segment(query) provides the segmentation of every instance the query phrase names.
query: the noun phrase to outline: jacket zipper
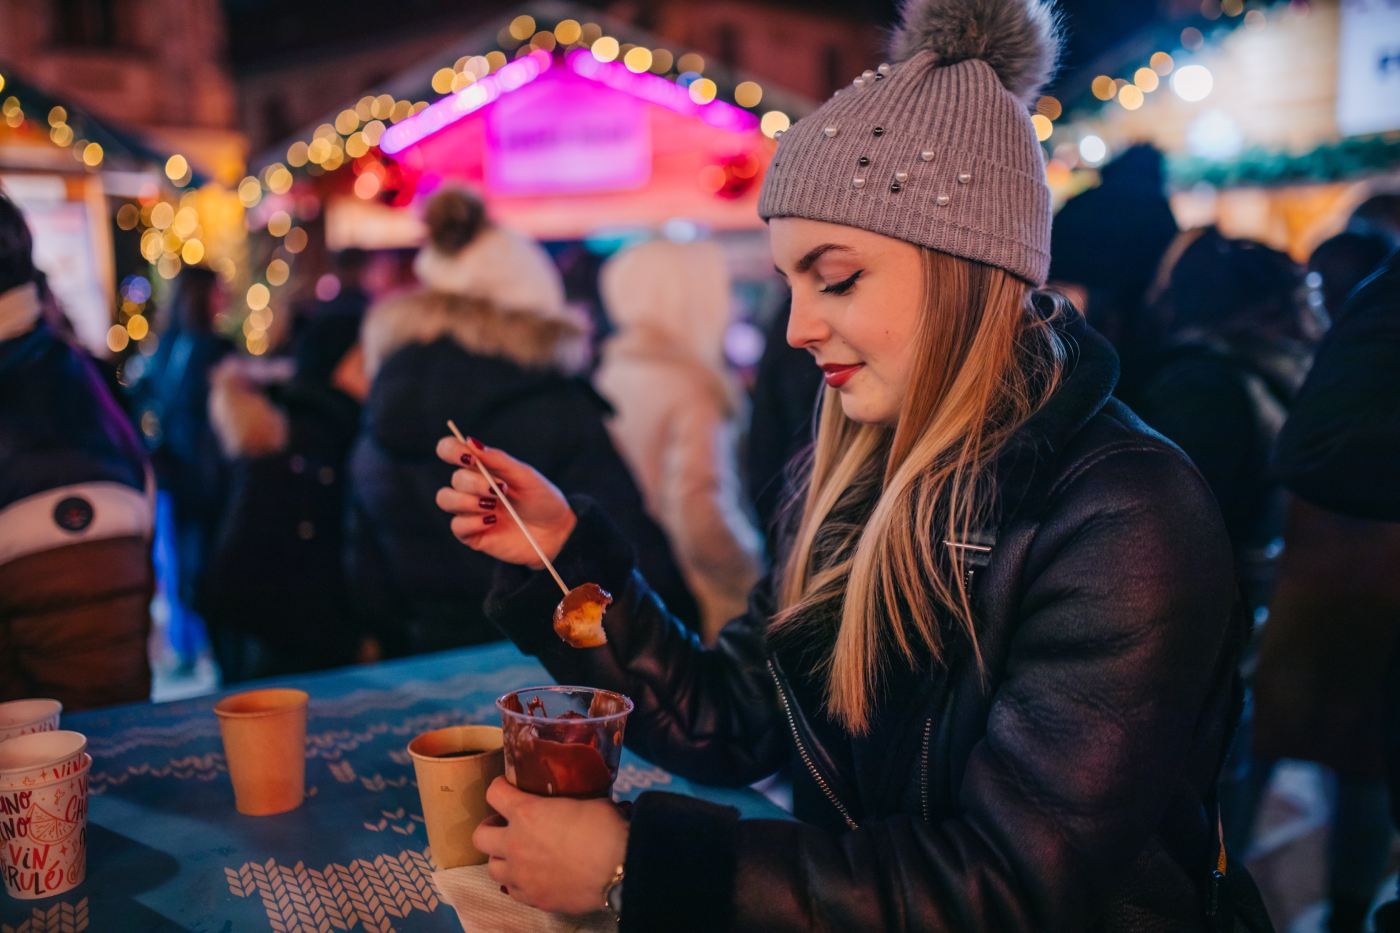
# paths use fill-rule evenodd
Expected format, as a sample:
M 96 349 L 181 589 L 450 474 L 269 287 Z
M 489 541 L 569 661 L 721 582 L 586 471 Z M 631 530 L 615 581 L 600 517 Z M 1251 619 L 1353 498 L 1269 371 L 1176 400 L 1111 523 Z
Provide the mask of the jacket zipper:
M 930 822 L 929 803 L 928 772 L 929 766 L 928 761 L 932 716 L 925 721 L 922 739 L 921 772 L 921 781 L 920 785 L 922 814 L 925 823 Z
M 799 733 L 793 712 L 786 691 L 781 682 L 771 659 L 766 664 L 777 689 L 779 698 L 796 747 L 800 757 L 815 782 L 842 817 L 851 830 L 859 829 L 858 825 L 851 817 L 848 810 L 833 791 L 814 763 Z

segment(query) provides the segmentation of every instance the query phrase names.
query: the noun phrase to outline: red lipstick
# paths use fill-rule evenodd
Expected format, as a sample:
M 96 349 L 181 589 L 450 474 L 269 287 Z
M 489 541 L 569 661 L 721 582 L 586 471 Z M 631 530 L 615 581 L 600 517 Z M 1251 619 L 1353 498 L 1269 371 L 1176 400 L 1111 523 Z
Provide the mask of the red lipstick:
M 851 379 L 856 372 L 862 368 L 864 364 L 826 364 L 821 366 L 827 385 L 834 388 L 839 388 Z

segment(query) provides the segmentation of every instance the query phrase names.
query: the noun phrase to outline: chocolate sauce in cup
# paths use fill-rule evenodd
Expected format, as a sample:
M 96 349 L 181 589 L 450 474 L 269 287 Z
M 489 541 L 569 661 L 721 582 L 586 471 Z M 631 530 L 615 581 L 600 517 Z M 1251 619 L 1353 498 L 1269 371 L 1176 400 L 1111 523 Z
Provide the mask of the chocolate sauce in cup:
M 495 702 L 502 712 L 506 778 L 517 788 L 536 795 L 581 798 L 608 798 L 619 766 L 626 720 L 634 705 L 628 697 L 611 691 L 575 686 L 526 687 L 503 696 Z

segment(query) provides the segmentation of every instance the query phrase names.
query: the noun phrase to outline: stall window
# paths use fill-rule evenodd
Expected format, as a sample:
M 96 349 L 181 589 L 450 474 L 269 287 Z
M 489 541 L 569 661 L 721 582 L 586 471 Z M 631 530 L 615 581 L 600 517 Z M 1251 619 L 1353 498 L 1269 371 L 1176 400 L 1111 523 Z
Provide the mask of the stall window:
M 263 100 L 261 107 L 264 138 L 268 143 L 275 143 L 284 139 L 293 133 L 296 128 L 291 118 L 284 100 L 279 96 L 271 96 Z
M 716 36 L 718 53 L 721 61 L 730 68 L 740 67 L 742 63 L 739 59 L 739 36 L 737 28 L 731 23 L 723 23 L 718 27 Z
M 824 88 L 824 96 L 830 96 L 845 83 L 844 70 L 843 72 L 841 51 L 836 45 L 827 45 L 823 50 L 821 59 L 822 77 Z
M 55 45 L 78 48 L 111 48 L 119 46 L 124 32 L 118 14 L 118 0 L 60 0 L 53 7 L 54 24 L 52 33 Z

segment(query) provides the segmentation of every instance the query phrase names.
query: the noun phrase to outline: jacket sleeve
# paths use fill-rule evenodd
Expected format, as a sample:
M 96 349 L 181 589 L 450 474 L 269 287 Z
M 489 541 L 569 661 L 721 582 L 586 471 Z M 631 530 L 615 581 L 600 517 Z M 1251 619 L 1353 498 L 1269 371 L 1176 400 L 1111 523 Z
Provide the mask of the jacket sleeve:
M 645 794 L 634 809 L 629 840 L 623 929 L 902 930 L 1078 930 L 1090 928 L 1116 871 L 1134 863 L 1162 823 L 1172 797 L 1191 787 L 1199 797 L 1210 778 L 1188 772 L 1189 751 L 1224 718 L 1212 701 L 1233 671 L 1231 554 L 1206 486 L 1175 454 L 1158 449 L 1120 452 L 1090 467 L 1096 480 L 1075 479 L 1055 499 L 1030 548 L 1018 622 L 1004 669 L 996 673 L 985 732 L 967 762 L 954 815 L 932 825 L 907 814 L 868 822 L 840 836 L 800 823 L 737 820 L 731 809 L 672 795 Z
M 580 496 L 572 500 L 580 522 L 554 563 L 564 578 L 572 583 L 597 582 L 616 599 L 604 617 L 608 645 L 583 651 L 566 646 L 552 631 L 552 613 L 560 597 L 557 587 L 545 573 L 501 565 L 486 604 L 486 615 L 524 651 L 538 657 L 558 682 L 590 685 L 625 693 L 636 703 L 626 728 L 626 746 L 670 771 L 707 784 L 742 786 L 773 773 L 786 755 L 786 736 L 778 719 L 775 689 L 767 671 L 763 632 L 772 611 L 766 585 L 755 587 L 747 612 L 729 624 L 713 647 L 705 648 L 696 634 L 671 615 L 638 571 L 631 547 L 592 501 Z

